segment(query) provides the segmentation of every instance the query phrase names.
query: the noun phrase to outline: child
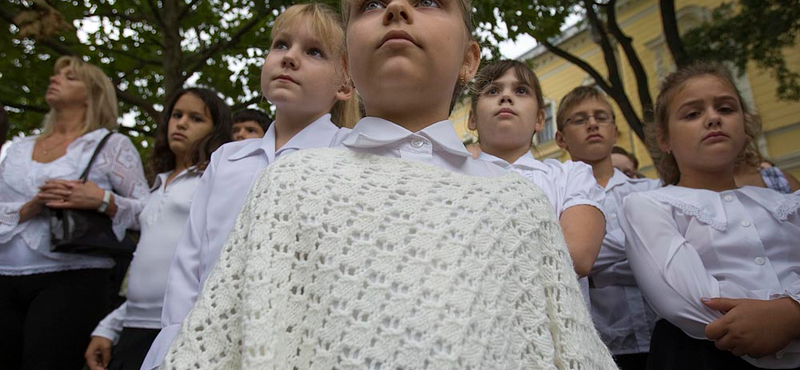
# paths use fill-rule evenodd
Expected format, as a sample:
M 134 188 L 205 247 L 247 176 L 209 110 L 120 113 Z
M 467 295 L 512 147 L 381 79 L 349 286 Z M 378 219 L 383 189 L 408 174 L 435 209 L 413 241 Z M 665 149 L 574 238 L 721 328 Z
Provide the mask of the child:
M 612 107 L 601 92 L 593 87 L 581 86 L 570 91 L 560 102 L 557 114 L 557 130 L 555 138 L 558 145 L 569 152 L 572 159 L 591 165 L 596 182 L 606 190 L 602 206 L 608 217 L 603 245 L 589 276 L 591 308 L 594 323 L 604 341 L 615 356 L 615 360 L 621 369 L 645 369 L 650 339 L 655 320 L 654 314 L 647 305 L 638 288 L 628 265 L 625 253 L 625 238 L 619 225 L 618 214 L 624 197 L 633 192 L 651 190 L 660 187 L 660 182 L 656 180 L 630 178 L 612 166 L 612 158 L 618 133 Z
M 604 193 L 592 177 L 591 168 L 583 163 L 570 161 L 563 163 L 550 159 L 542 161 L 536 160 L 531 153 L 533 135 L 544 127 L 544 104 L 540 83 L 531 69 L 522 62 L 510 60 L 502 60 L 487 65 L 478 73 L 472 100 L 472 107 L 468 127 L 478 132 L 481 154 L 478 159 L 492 162 L 521 174 L 543 190 L 548 196 L 562 228 L 578 276 L 587 276 L 601 247 L 604 231 L 604 217 L 600 207 Z
M 277 108 L 275 121 L 268 129 L 263 139 L 234 142 L 220 148 L 212 157 L 193 198 L 188 222 L 179 241 L 170 270 L 164 301 L 161 332 L 148 353 L 142 369 L 154 368 L 162 361 L 184 318 L 192 307 L 202 286 L 213 266 L 253 183 L 261 171 L 281 156 L 302 149 L 329 146 L 339 126 L 349 126 L 357 119 L 358 105 L 352 97 L 353 90 L 345 75 L 341 73 L 342 47 L 344 32 L 338 14 L 328 7 L 318 4 L 304 4 L 290 7 L 277 19 L 272 30 L 273 41 L 262 70 L 261 81 L 263 95 Z
M 233 124 L 231 133 L 234 141 L 236 141 L 254 138 L 263 138 L 271 123 L 270 118 L 262 111 L 254 109 L 247 109 L 237 112 L 233 116 Z
M 178 239 L 188 216 L 192 196 L 213 151 L 230 140 L 231 118 L 228 106 L 211 90 L 200 88 L 190 88 L 178 92 L 167 105 L 162 124 L 158 126 L 155 150 L 151 158 L 151 168 L 157 175 L 153 191 L 139 216 L 141 234 L 135 255 L 130 265 L 127 293 L 127 301 L 101 321 L 92 334 L 92 339 L 85 353 L 87 364 L 91 370 L 114 369 L 138 370 L 152 342 L 161 328 L 161 311 L 169 266 Z
M 614 146 L 612 150 L 611 159 L 613 167 L 621 171 L 630 178 L 641 178 L 638 172 L 639 164 L 638 160 L 635 156 L 619 146 Z
M 343 1 L 349 71 L 363 100 L 367 116 L 340 140 L 343 148 L 310 150 L 290 155 L 269 168 L 256 183 L 212 274 L 165 361 L 166 369 L 205 368 L 431 369 L 470 368 L 613 368 L 613 361 L 595 333 L 581 299 L 562 238 L 543 194 L 517 174 L 504 174 L 490 163 L 472 160 L 447 119 L 458 80 L 470 80 L 479 65 L 479 46 L 470 37 L 469 0 L 437 1 Z
M 655 311 L 663 320 L 658 321 L 653 334 L 648 369 L 687 369 L 799 368 L 800 362 L 800 279 L 797 272 L 800 265 L 797 242 L 800 237 L 800 194 L 787 195 L 759 187 L 737 187 L 734 178 L 735 166 L 744 158 L 754 158 L 754 139 L 759 129 L 759 123 L 747 110 L 729 72 L 716 64 L 697 64 L 675 72 L 665 79 L 656 103 L 655 122 L 649 145 L 660 152 L 655 158 L 660 176 L 667 186 L 656 190 L 631 194 L 624 200 L 621 224 L 626 236 L 630 266 L 642 291 Z

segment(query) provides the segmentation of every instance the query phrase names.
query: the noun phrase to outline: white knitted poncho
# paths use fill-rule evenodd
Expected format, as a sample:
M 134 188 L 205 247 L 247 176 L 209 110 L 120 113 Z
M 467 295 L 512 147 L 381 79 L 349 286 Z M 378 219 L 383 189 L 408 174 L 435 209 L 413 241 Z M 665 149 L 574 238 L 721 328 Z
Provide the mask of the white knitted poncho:
M 474 369 L 616 369 L 610 354 L 598 337 L 584 303 L 558 223 L 544 194 L 516 173 L 493 178 L 466 176 L 423 164 L 336 149 L 309 149 L 287 156 L 269 167 L 255 184 L 216 265 L 167 356 L 161 369 Z

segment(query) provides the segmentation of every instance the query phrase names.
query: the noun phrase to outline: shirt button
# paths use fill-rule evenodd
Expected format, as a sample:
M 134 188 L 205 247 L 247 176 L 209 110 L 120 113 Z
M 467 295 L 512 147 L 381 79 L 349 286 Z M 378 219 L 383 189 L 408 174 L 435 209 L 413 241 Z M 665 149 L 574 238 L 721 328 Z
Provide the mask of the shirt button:
M 741 224 L 744 227 L 750 227 L 751 225 L 751 223 L 750 222 L 745 220 L 746 221 L 742 221 Z
M 614 219 L 618 217 L 617 216 L 616 214 L 612 214 L 611 213 L 610 218 Z
M 423 146 L 424 145 L 424 141 L 420 139 L 413 139 L 410 144 L 414 148 L 419 148 Z
M 722 198 L 727 202 L 732 202 L 733 200 L 733 196 L 731 195 L 726 195 Z
M 754 260 L 754 262 L 758 265 L 764 265 L 766 263 L 766 259 L 762 257 L 756 257 Z

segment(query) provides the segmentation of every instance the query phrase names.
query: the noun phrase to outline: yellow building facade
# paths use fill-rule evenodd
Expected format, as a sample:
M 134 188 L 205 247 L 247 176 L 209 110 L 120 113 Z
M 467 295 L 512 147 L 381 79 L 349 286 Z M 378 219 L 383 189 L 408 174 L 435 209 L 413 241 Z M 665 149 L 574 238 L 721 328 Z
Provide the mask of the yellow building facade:
M 776 95 L 777 82 L 768 72 L 751 65 L 737 82 L 746 102 L 761 117 L 763 124 L 763 136 L 758 140 L 762 154 L 784 170 L 800 178 L 800 102 L 781 102 Z M 632 37 L 634 47 L 647 72 L 650 91 L 654 102 L 661 79 L 676 68 L 664 39 L 658 0 L 623 0 L 618 2 L 617 14 L 620 26 L 625 34 Z M 518 58 L 532 65 L 541 82 L 546 105 L 547 119 L 545 131 L 537 134 L 534 155 L 539 158 L 569 159 L 569 155 L 558 147 L 552 139 L 555 127 L 555 115 L 560 99 L 576 86 L 594 84 L 593 80 L 585 71 L 548 51 L 540 45 Z M 558 46 L 584 60 L 605 76 L 607 72 L 601 49 L 592 39 L 591 32 L 579 25 L 566 30 Z M 723 0 L 676 0 L 676 13 L 681 30 L 688 29 L 710 19 L 711 11 L 721 4 Z M 618 144 L 639 158 L 641 171 L 647 176 L 656 177 L 652 162 L 644 145 L 630 129 L 616 104 L 614 104 L 620 133 Z M 629 97 L 641 118 L 635 77 L 622 51 L 618 47 L 617 56 L 622 80 Z M 475 134 L 467 129 L 469 103 L 458 106 L 451 117 L 457 130 L 465 141 L 471 140 Z M 800 48 L 783 50 L 788 65 L 796 71 L 800 71 Z

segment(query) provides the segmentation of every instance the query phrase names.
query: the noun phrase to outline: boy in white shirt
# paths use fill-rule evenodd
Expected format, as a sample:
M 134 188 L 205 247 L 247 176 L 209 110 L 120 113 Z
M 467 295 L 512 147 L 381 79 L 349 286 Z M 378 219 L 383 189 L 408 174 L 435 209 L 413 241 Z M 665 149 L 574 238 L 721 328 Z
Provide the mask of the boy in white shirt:
M 643 369 L 646 365 L 651 333 L 656 316 L 648 306 L 638 288 L 627 261 L 625 251 L 625 237 L 619 225 L 618 217 L 624 197 L 633 192 L 649 190 L 660 187 L 660 181 L 647 179 L 632 179 L 613 167 L 611 157 L 618 134 L 612 107 L 599 90 L 588 86 L 581 86 L 574 89 L 561 99 L 557 116 L 557 130 L 555 138 L 558 145 L 569 152 L 572 159 L 591 165 L 596 182 L 605 188 L 604 210 L 607 216 L 606 233 L 601 250 L 589 276 L 591 305 L 593 320 L 604 341 L 615 356 L 615 360 L 621 369 Z

